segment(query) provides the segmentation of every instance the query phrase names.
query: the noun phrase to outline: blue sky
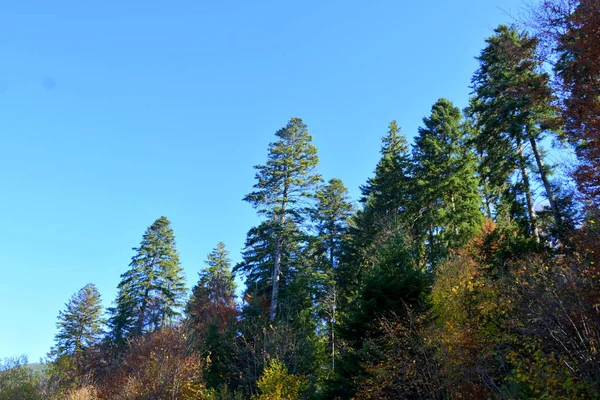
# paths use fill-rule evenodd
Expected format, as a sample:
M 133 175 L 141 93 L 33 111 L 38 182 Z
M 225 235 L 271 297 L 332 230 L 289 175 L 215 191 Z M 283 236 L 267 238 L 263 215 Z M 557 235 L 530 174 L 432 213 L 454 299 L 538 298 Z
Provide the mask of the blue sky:
M 0 10 L 0 180 L 0 216 L 3 224 L 0 233 L 0 358 L 26 353 L 33 362 L 46 354 L 54 340 L 56 317 L 72 294 L 89 282 L 97 284 L 106 307 L 113 301 L 120 274 L 125 271 L 146 227 L 163 214 L 171 220 L 190 287 L 194 284 L 207 253 L 220 241 L 225 242 L 237 262 L 248 229 L 258 221 L 253 209 L 241 199 L 254 185 L 253 165 L 263 163 L 273 134 L 294 115 L 305 119 L 321 157 L 319 169 L 325 178 L 341 177 L 356 200 L 359 186 L 370 176 L 378 159 L 380 142 L 389 121 L 395 118 L 411 138 L 437 98 L 445 96 L 463 108 L 468 100 L 470 77 L 478 65 L 474 59 L 497 24 L 509 22 L 522 5 L 521 0 L 404 1 L 392 0 L 354 1 L 345 0 L 295 1 L 127 1 L 81 2 L 80 1 L 7 2 Z

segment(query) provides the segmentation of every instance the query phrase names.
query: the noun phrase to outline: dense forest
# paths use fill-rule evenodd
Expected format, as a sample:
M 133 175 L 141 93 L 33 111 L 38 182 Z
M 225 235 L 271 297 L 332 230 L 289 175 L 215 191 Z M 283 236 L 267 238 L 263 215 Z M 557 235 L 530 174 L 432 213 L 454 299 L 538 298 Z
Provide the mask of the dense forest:
M 298 117 L 291 118 L 268 145 L 265 162 L 256 166 L 255 185 L 243 200 L 256 209 L 261 223 L 249 229 L 240 262 L 233 266 L 225 243 L 217 243 L 189 294 L 170 222 L 164 215 L 149 225 L 122 276 L 112 306 L 104 311 L 98 289 L 90 283 L 74 294 L 58 315 L 56 340 L 43 365 L 32 369 L 24 357 L 0 361 L 0 399 L 270 399 L 587 399 L 600 398 L 600 246 L 598 225 L 600 198 L 600 0 L 545 0 L 533 7 L 523 23 L 497 27 L 486 40 L 471 82 L 472 95 L 464 111 L 443 97 L 436 101 L 410 144 L 395 120 L 382 129 L 381 156 L 370 179 L 362 187 L 358 208 L 340 179 L 324 179 L 318 172 L 319 157 L 306 124 Z M 573 166 L 552 165 L 550 155 L 558 148 L 574 153 Z M 243 288 L 236 288 L 236 277 L 244 282 Z

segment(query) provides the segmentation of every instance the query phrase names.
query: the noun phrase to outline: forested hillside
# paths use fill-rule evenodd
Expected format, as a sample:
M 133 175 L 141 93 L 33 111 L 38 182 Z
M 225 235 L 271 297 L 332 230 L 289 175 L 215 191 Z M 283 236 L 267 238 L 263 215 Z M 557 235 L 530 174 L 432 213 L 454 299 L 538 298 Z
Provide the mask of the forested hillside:
M 186 287 L 173 229 L 167 216 L 151 221 L 122 274 L 116 299 L 106 311 L 101 307 L 101 295 L 92 282 L 73 295 L 58 315 L 56 341 L 43 368 L 30 369 L 23 358 L 0 362 L 0 399 L 258 399 L 600 399 L 600 189 L 600 0 L 544 0 L 533 8 L 524 25 L 498 26 L 486 40 L 471 81 L 472 93 L 467 109 L 461 110 L 445 97 L 435 101 L 417 132 L 402 132 L 400 120 L 381 127 L 381 155 L 371 178 L 361 188 L 362 197 L 354 203 L 341 179 L 320 176 L 318 152 L 306 122 L 296 116 L 284 122 L 267 147 L 263 163 L 255 166 L 255 183 L 243 200 L 256 210 L 261 222 L 249 228 L 240 262 L 233 266 L 227 246 L 217 238 L 193 289 Z M 549 153 L 572 151 L 576 165 L 553 165 Z M 237 289 L 236 277 L 245 283 Z

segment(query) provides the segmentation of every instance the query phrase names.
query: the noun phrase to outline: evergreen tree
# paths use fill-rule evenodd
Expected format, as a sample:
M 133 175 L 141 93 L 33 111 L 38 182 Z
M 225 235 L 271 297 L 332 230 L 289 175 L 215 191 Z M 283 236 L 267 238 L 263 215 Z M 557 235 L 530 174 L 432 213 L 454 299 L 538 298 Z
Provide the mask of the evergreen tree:
M 381 158 L 376 167 L 374 177 L 369 179 L 366 185 L 361 187 L 363 208 L 355 216 L 355 227 L 352 232 L 351 259 L 351 264 L 371 267 L 376 264 L 378 251 L 389 236 L 395 234 L 398 229 L 407 230 L 412 223 L 412 199 L 413 193 L 411 175 L 412 162 L 408 144 L 405 138 L 400 132 L 400 128 L 396 121 L 390 121 L 388 134 L 382 138 Z M 360 271 L 355 271 L 356 278 L 360 277 Z
M 295 240 L 288 235 L 287 222 L 297 222 L 302 221 L 304 205 L 303 201 L 310 197 L 310 192 L 321 179 L 319 175 L 314 172 L 318 161 L 317 149 L 311 144 L 312 138 L 308 132 L 307 127 L 300 118 L 292 118 L 285 127 L 276 132 L 278 140 L 270 144 L 267 164 L 255 166 L 258 171 L 256 175 L 257 182 L 254 186 L 255 191 L 243 198 L 257 208 L 259 213 L 266 216 L 273 229 L 274 237 L 272 260 L 272 270 L 270 282 L 271 292 L 269 320 L 274 321 L 276 316 L 282 273 L 282 255 L 290 240 Z
M 202 353 L 205 359 L 211 360 L 208 366 L 207 379 L 209 386 L 216 388 L 226 383 L 229 379 L 227 374 L 233 354 L 232 345 L 235 337 L 237 312 L 235 301 L 235 284 L 231 270 L 231 261 L 224 243 L 220 242 L 217 246 L 208 256 L 206 269 L 199 274 L 199 280 L 193 289 L 191 298 L 187 305 L 188 325 L 190 329 L 191 344 Z
M 74 294 L 66 305 L 66 309 L 59 312 L 58 320 L 57 324 L 58 332 L 55 336 L 55 346 L 52 353 L 57 357 L 66 356 L 79 356 L 87 349 L 97 344 L 100 339 L 102 332 L 102 326 L 104 322 L 102 316 L 103 312 L 100 295 L 95 285 L 88 284 Z
M 548 81 L 548 75 L 540 70 L 540 63 L 535 56 L 538 41 L 507 26 L 500 25 L 495 31 L 495 35 L 486 40 L 487 45 L 478 58 L 480 65 L 472 80 L 476 98 L 471 102 L 470 113 L 475 116 L 478 122 L 479 133 L 474 139 L 481 153 L 485 155 L 490 173 L 500 177 L 492 180 L 498 185 L 503 185 L 516 166 L 520 173 L 520 190 L 524 194 L 529 221 L 529 234 L 539 237 L 534 204 L 534 193 L 530 177 L 531 172 L 536 173 L 542 183 L 553 214 L 556 226 L 561 226 L 562 218 L 550 180 L 551 168 L 543 162 L 543 150 L 539 144 L 547 132 L 556 130 L 557 113 L 552 105 L 553 97 Z M 531 158 L 535 163 L 535 167 L 531 167 Z
M 140 247 L 132 249 L 138 253 L 132 257 L 129 270 L 121 275 L 116 302 L 116 307 L 110 309 L 111 317 L 109 321 L 114 342 L 121 343 L 128 336 L 137 336 L 146 331 L 161 327 L 171 322 L 180 315 L 186 291 L 185 282 L 176 247 L 175 238 L 169 220 L 163 216 L 156 220 L 145 232 Z
M 448 100 L 440 99 L 432 107 L 431 115 L 423 120 L 425 126 L 419 129 L 419 134 L 415 141 L 414 154 L 413 158 L 415 163 L 414 177 L 417 187 L 418 202 L 421 207 L 419 224 L 422 240 L 427 243 L 428 264 L 431 268 L 447 256 L 449 249 L 456 249 L 466 243 L 480 227 L 483 220 L 478 180 L 476 176 L 476 158 L 468 147 L 465 132 L 461 125 L 461 112 Z
M 338 268 L 343 251 L 344 242 L 348 240 L 348 230 L 350 221 L 354 208 L 349 200 L 348 191 L 340 179 L 333 178 L 317 192 L 318 203 L 312 211 L 311 215 L 315 225 L 317 237 L 315 256 L 318 261 L 315 281 L 315 297 L 319 317 L 324 323 L 324 329 L 330 341 L 332 370 L 335 366 L 335 356 L 336 352 L 335 337 L 336 312 L 337 304 Z

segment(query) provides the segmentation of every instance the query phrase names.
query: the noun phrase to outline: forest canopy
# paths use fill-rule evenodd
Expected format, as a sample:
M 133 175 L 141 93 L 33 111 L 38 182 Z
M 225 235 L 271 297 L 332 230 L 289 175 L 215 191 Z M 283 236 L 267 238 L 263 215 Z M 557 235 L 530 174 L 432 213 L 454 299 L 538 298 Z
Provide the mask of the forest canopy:
M 149 223 L 120 278 L 113 305 L 104 311 L 98 289 L 91 282 L 72 295 L 58 315 L 55 342 L 44 365 L 32 369 L 24 357 L 0 361 L 0 400 L 9 399 L 262 399 L 532 399 L 600 399 L 600 228 L 600 0 L 543 0 L 533 6 L 525 25 L 499 25 L 485 41 L 470 83 L 472 94 L 464 111 L 442 96 L 432 105 L 411 143 L 395 119 L 381 129 L 380 155 L 372 176 L 361 186 L 359 203 L 353 202 L 343 181 L 337 178 L 324 178 L 319 171 L 319 155 L 307 122 L 297 116 L 285 121 L 267 146 L 263 163 L 255 166 L 255 184 L 242 199 L 256 210 L 260 222 L 248 228 L 240 263 L 233 264 L 227 245 L 218 238 L 191 290 L 186 286 L 173 227 L 165 215 Z M 577 165 L 570 171 L 550 163 L 551 141 L 574 153 Z M 244 283 L 238 290 L 236 278 Z

